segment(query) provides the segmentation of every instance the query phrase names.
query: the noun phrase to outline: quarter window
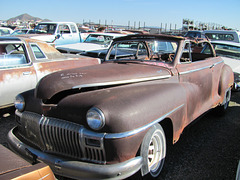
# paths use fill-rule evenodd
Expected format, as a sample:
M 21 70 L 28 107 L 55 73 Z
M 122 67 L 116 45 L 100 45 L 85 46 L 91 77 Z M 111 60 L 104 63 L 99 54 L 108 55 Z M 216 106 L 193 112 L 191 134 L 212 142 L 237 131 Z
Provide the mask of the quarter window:
M 36 44 L 31 44 L 31 47 L 33 52 L 36 59 L 44 59 L 47 57 L 45 55 L 41 50 Z

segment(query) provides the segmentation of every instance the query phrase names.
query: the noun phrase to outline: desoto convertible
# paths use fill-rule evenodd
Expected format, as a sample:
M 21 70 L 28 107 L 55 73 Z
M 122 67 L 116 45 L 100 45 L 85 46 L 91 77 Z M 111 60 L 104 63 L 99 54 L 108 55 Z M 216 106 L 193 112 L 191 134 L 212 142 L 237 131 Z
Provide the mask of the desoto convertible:
M 158 177 L 162 169 L 166 155 L 167 144 L 177 142 L 185 127 L 204 113 L 214 108 L 218 114 L 223 114 L 227 108 L 229 103 L 234 79 L 232 70 L 221 58 L 216 56 L 211 44 L 206 40 L 192 40 L 179 37 L 164 35 L 149 35 L 131 35 L 114 39 L 102 64 L 83 67 L 55 72 L 41 79 L 34 90 L 27 91 L 18 95 L 15 102 L 17 127 L 13 128 L 8 134 L 8 140 L 11 148 L 27 159 L 35 163 L 41 160 L 49 165 L 56 174 L 77 179 L 123 179 L 136 174 L 146 178 L 154 178 Z

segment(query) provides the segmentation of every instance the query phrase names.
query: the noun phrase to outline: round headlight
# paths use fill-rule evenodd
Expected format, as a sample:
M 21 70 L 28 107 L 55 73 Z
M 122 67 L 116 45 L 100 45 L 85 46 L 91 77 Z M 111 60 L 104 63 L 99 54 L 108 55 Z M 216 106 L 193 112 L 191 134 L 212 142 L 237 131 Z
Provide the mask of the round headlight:
M 98 130 L 102 128 L 105 124 L 105 117 L 103 113 L 100 109 L 93 107 L 95 108 L 92 108 L 88 110 L 86 118 L 87 118 L 87 122 L 90 127 L 95 130 Z
M 17 95 L 15 99 L 14 105 L 15 103 L 15 108 L 20 111 L 23 111 L 25 107 L 25 101 L 23 97 L 24 96 L 18 95 Z

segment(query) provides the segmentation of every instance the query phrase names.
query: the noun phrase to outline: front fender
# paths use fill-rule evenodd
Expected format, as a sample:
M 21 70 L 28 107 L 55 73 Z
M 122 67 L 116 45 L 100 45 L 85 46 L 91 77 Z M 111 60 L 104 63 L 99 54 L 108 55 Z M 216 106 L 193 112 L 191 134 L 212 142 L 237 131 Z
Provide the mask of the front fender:
M 130 86 L 124 90 L 123 89 L 106 99 L 100 104 L 96 106 L 103 111 L 105 115 L 106 121 L 106 127 L 105 131 L 109 133 L 119 133 L 126 132 L 146 126 L 153 122 L 159 122 L 165 118 L 171 118 L 179 106 L 185 105 L 186 99 L 186 93 L 184 89 L 180 84 L 176 83 L 165 83 L 159 84 L 155 83 L 141 86 Z M 175 122 L 176 126 L 181 126 L 182 122 Z

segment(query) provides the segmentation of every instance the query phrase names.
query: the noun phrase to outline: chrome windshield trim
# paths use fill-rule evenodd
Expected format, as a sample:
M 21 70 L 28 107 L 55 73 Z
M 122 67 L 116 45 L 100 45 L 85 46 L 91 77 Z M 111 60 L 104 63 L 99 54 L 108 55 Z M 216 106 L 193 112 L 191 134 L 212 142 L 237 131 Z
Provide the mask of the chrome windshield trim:
M 124 138 L 134 135 L 143 131 L 147 129 L 157 123 L 158 123 L 167 117 L 171 114 L 179 109 L 185 105 L 183 104 L 180 105 L 172 110 L 165 114 L 159 118 L 155 120 L 150 123 L 138 128 L 131 131 L 129 131 L 121 133 L 106 133 L 104 138 L 107 139 L 115 139 Z
M 202 70 L 214 67 L 216 65 L 223 63 L 224 62 L 222 59 L 222 61 L 215 63 L 211 65 L 200 68 L 187 71 L 182 72 L 178 73 L 181 75 L 191 73 Z
M 135 79 L 125 80 L 116 81 L 108 82 L 96 83 L 88 84 L 78 85 L 71 88 L 73 89 L 90 87 L 103 86 L 113 85 L 124 84 L 128 84 L 133 83 L 146 81 L 157 80 L 169 78 L 172 76 L 170 75 L 165 75 L 163 76 L 159 76 L 144 78 Z

